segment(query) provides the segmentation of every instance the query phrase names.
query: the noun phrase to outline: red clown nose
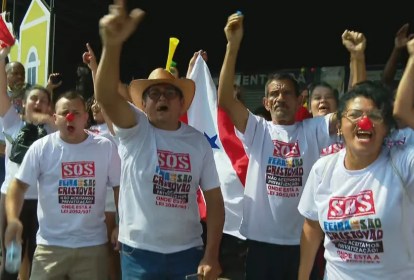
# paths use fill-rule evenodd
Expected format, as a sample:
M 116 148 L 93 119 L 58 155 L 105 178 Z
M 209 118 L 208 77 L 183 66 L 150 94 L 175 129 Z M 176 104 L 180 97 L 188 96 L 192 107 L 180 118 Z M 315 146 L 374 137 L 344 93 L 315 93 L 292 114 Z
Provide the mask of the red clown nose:
M 357 126 L 362 130 L 371 130 L 373 128 L 373 124 L 371 120 L 366 116 L 364 116 L 357 122 Z
M 65 119 L 69 122 L 72 122 L 73 121 L 75 117 L 73 113 L 68 113 L 65 118 L 67 118 Z

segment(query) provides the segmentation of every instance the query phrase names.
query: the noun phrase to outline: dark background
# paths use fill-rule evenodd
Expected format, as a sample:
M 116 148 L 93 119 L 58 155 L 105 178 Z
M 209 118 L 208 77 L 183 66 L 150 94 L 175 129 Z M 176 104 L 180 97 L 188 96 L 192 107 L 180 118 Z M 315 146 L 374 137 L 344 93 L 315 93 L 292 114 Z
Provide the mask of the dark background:
M 178 37 L 180 41 L 174 56 L 181 74 L 185 75 L 188 62 L 195 51 L 202 49 L 208 51 L 210 72 L 215 76 L 219 73 L 225 50 L 226 41 L 223 29 L 228 15 L 238 10 L 242 11 L 245 16 L 245 33 L 238 59 L 237 71 L 245 73 L 268 72 L 291 68 L 347 65 L 350 57 L 341 42 L 341 35 L 345 29 L 356 30 L 364 33 L 367 38 L 366 60 L 368 65 L 384 64 L 392 50 L 395 32 L 406 22 L 411 23 L 414 33 L 414 15 L 407 2 L 382 0 L 383 4 L 370 1 L 347 1 L 313 2 L 257 0 L 185 1 L 147 1 L 129 0 L 128 8 L 139 7 L 146 11 L 146 17 L 137 30 L 124 46 L 121 64 L 121 80 L 127 83 L 134 78 L 146 78 L 155 67 L 165 67 L 168 51 L 169 37 Z M 76 80 L 76 67 L 82 63 L 81 56 L 86 49 L 85 42 L 90 42 L 99 58 L 101 50 L 98 23 L 100 18 L 108 11 L 109 0 L 55 0 L 56 23 L 55 50 L 53 72 L 62 72 L 64 79 L 63 89 L 73 88 Z M 7 8 L 18 27 L 31 0 L 7 0 Z M 53 0 L 46 0 L 47 5 Z

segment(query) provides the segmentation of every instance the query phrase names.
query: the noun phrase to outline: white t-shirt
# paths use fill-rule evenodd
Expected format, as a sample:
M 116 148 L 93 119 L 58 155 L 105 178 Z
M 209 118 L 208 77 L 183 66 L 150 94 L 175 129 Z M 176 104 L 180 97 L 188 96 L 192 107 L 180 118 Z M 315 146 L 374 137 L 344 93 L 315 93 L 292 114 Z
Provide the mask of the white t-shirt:
M 325 234 L 324 247 L 325 245 L 326 273 L 327 279 L 362 279 L 366 280 L 389 279 L 414 279 L 414 223 L 412 216 L 414 209 L 414 148 L 410 146 L 394 147 L 390 157 L 390 149 L 384 148 L 377 160 L 367 167 L 361 170 L 347 170 L 344 166 L 345 149 L 336 154 L 321 158 L 315 164 L 309 176 L 306 186 L 299 204 L 298 209 L 303 216 L 311 220 L 318 221 Z
M 390 148 L 395 146 L 408 145 L 414 145 L 414 130 L 408 127 L 403 129 L 396 129 L 392 130 L 390 134 L 384 141 L 384 145 Z M 322 150 L 321 156 L 324 156 L 335 153 L 339 151 L 345 147 L 345 143 L 339 139 L 338 135 L 332 136 L 333 144 L 330 145 Z
M 104 212 L 106 194 L 108 186 L 118 186 L 120 175 L 120 160 L 113 143 L 104 137 L 88 135 L 86 140 L 78 144 L 71 144 L 64 142 L 57 132 L 46 136 L 34 142 L 30 147 L 17 173 L 16 178 L 32 187 L 38 183 L 39 198 L 38 203 L 38 211 L 39 229 L 37 235 L 37 244 L 59 246 L 73 248 L 92 246 L 103 244 L 107 242 L 107 237 Z
M 12 146 L 12 142 L 17 136 L 21 129 L 24 125 L 24 121 L 22 120 L 20 116 L 17 112 L 14 106 L 11 106 L 3 118 L 3 135 L 5 135 L 6 143 L 6 148 L 5 171 L 6 169 L 5 179 L 1 187 L 1 193 L 6 194 L 10 183 L 19 169 L 19 164 L 16 163 L 9 160 L 10 155 Z M 25 199 L 37 200 L 38 198 L 37 188 L 30 188 L 25 194 Z M 47 126 L 44 126 L 48 133 L 52 132 L 51 128 Z
M 339 151 L 345 147 L 345 144 L 341 138 L 337 135 L 331 135 L 331 144 L 328 146 L 322 149 L 320 157 L 325 156 L 339 152 Z
M 119 144 L 119 140 L 117 136 L 112 135 L 106 123 L 101 123 L 103 124 L 97 124 L 92 126 L 88 129 L 91 133 L 105 137 L 112 141 L 117 147 Z
M 240 232 L 248 239 L 274 244 L 287 245 L 300 245 L 300 237 L 304 219 L 297 210 L 297 206 L 309 173 L 313 164 L 320 156 L 322 148 L 328 146 L 331 140 L 329 136 L 329 120 L 331 115 L 307 119 L 302 122 L 298 122 L 293 125 L 275 125 L 271 122 L 267 122 L 262 118 L 249 113 L 249 116 L 245 133 L 236 132 L 243 143 L 249 160 L 245 188 L 243 217 Z
M 121 184 L 119 198 L 119 241 L 132 247 L 162 253 L 172 253 L 203 245 L 200 233 L 202 233 L 196 193 L 199 185 L 204 192 L 220 186 L 217 172 L 210 144 L 202 133 L 192 127 L 182 123 L 179 129 L 175 131 L 170 131 L 158 129 L 151 125 L 144 113 L 131 105 L 135 112 L 138 125 L 129 129 L 122 129 L 114 126 L 116 135 L 119 136 L 120 142 L 118 149 L 122 163 Z
M 4 118 L 0 117 L 0 143 L 3 145 L 5 145 L 5 139 L 3 131 L 3 119 Z M 4 161 L 2 162 L 4 163 L 0 163 L 0 164 L 4 164 L 4 173 L 5 171 L 5 166 L 7 158 L 7 156 L 0 156 L 0 160 Z M 1 184 L 3 184 L 4 180 L 4 177 L 2 182 L 1 180 L 0 183 Z M 5 177 L 5 172 L 4 175 Z
M 110 131 L 106 123 L 101 123 L 103 124 L 97 124 L 92 126 L 88 129 L 89 133 L 91 133 L 95 135 L 99 135 L 111 140 L 116 147 L 116 149 L 119 144 L 119 140 L 118 137 L 113 136 Z M 108 188 L 107 194 L 106 196 L 105 211 L 108 212 L 115 212 L 117 211 L 115 201 L 113 188 Z
M 412 128 L 408 127 L 407 128 L 401 129 L 396 129 L 391 132 L 389 137 L 386 138 L 385 143 L 386 147 L 391 147 L 405 145 L 413 145 L 414 143 L 414 131 Z

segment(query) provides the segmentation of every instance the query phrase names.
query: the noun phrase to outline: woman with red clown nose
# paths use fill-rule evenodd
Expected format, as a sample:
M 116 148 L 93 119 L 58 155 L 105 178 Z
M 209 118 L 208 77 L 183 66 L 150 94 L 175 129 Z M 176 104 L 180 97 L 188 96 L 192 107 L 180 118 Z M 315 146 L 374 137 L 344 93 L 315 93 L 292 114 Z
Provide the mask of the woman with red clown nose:
M 373 128 L 373 126 L 374 126 L 372 122 L 367 116 L 363 116 L 357 123 L 357 127 L 361 129 L 361 130 L 365 130 L 367 131 Z
M 414 222 L 410 215 L 414 210 L 414 148 L 409 145 L 394 146 L 388 149 L 383 143 L 393 125 L 391 94 L 383 85 L 367 81 L 356 84 L 340 101 L 338 112 L 339 130 L 345 142 L 345 148 L 337 153 L 323 157 L 314 164 L 307 181 L 298 208 L 299 212 L 305 217 L 301 240 L 301 252 L 299 274 L 299 280 L 308 279 L 319 244 L 319 240 L 324 239 L 326 266 L 325 279 L 414 279 L 414 264 L 412 260 L 414 253 Z

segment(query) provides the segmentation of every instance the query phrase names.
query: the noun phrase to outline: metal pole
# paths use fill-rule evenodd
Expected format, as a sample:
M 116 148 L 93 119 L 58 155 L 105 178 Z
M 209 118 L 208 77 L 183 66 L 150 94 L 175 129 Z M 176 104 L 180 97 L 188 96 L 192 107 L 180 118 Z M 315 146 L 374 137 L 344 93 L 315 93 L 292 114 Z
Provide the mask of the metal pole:
M 17 30 L 15 26 L 15 18 L 16 4 L 16 0 L 13 0 L 13 7 L 12 22 L 13 30 Z M 16 34 L 12 34 L 15 35 L 16 37 Z
M 50 52 L 49 57 L 51 62 L 49 64 L 49 74 L 52 73 L 54 73 L 54 67 L 55 47 L 55 33 L 56 21 L 55 2 L 54 0 L 51 0 L 50 5 L 51 26 L 51 35 Z

